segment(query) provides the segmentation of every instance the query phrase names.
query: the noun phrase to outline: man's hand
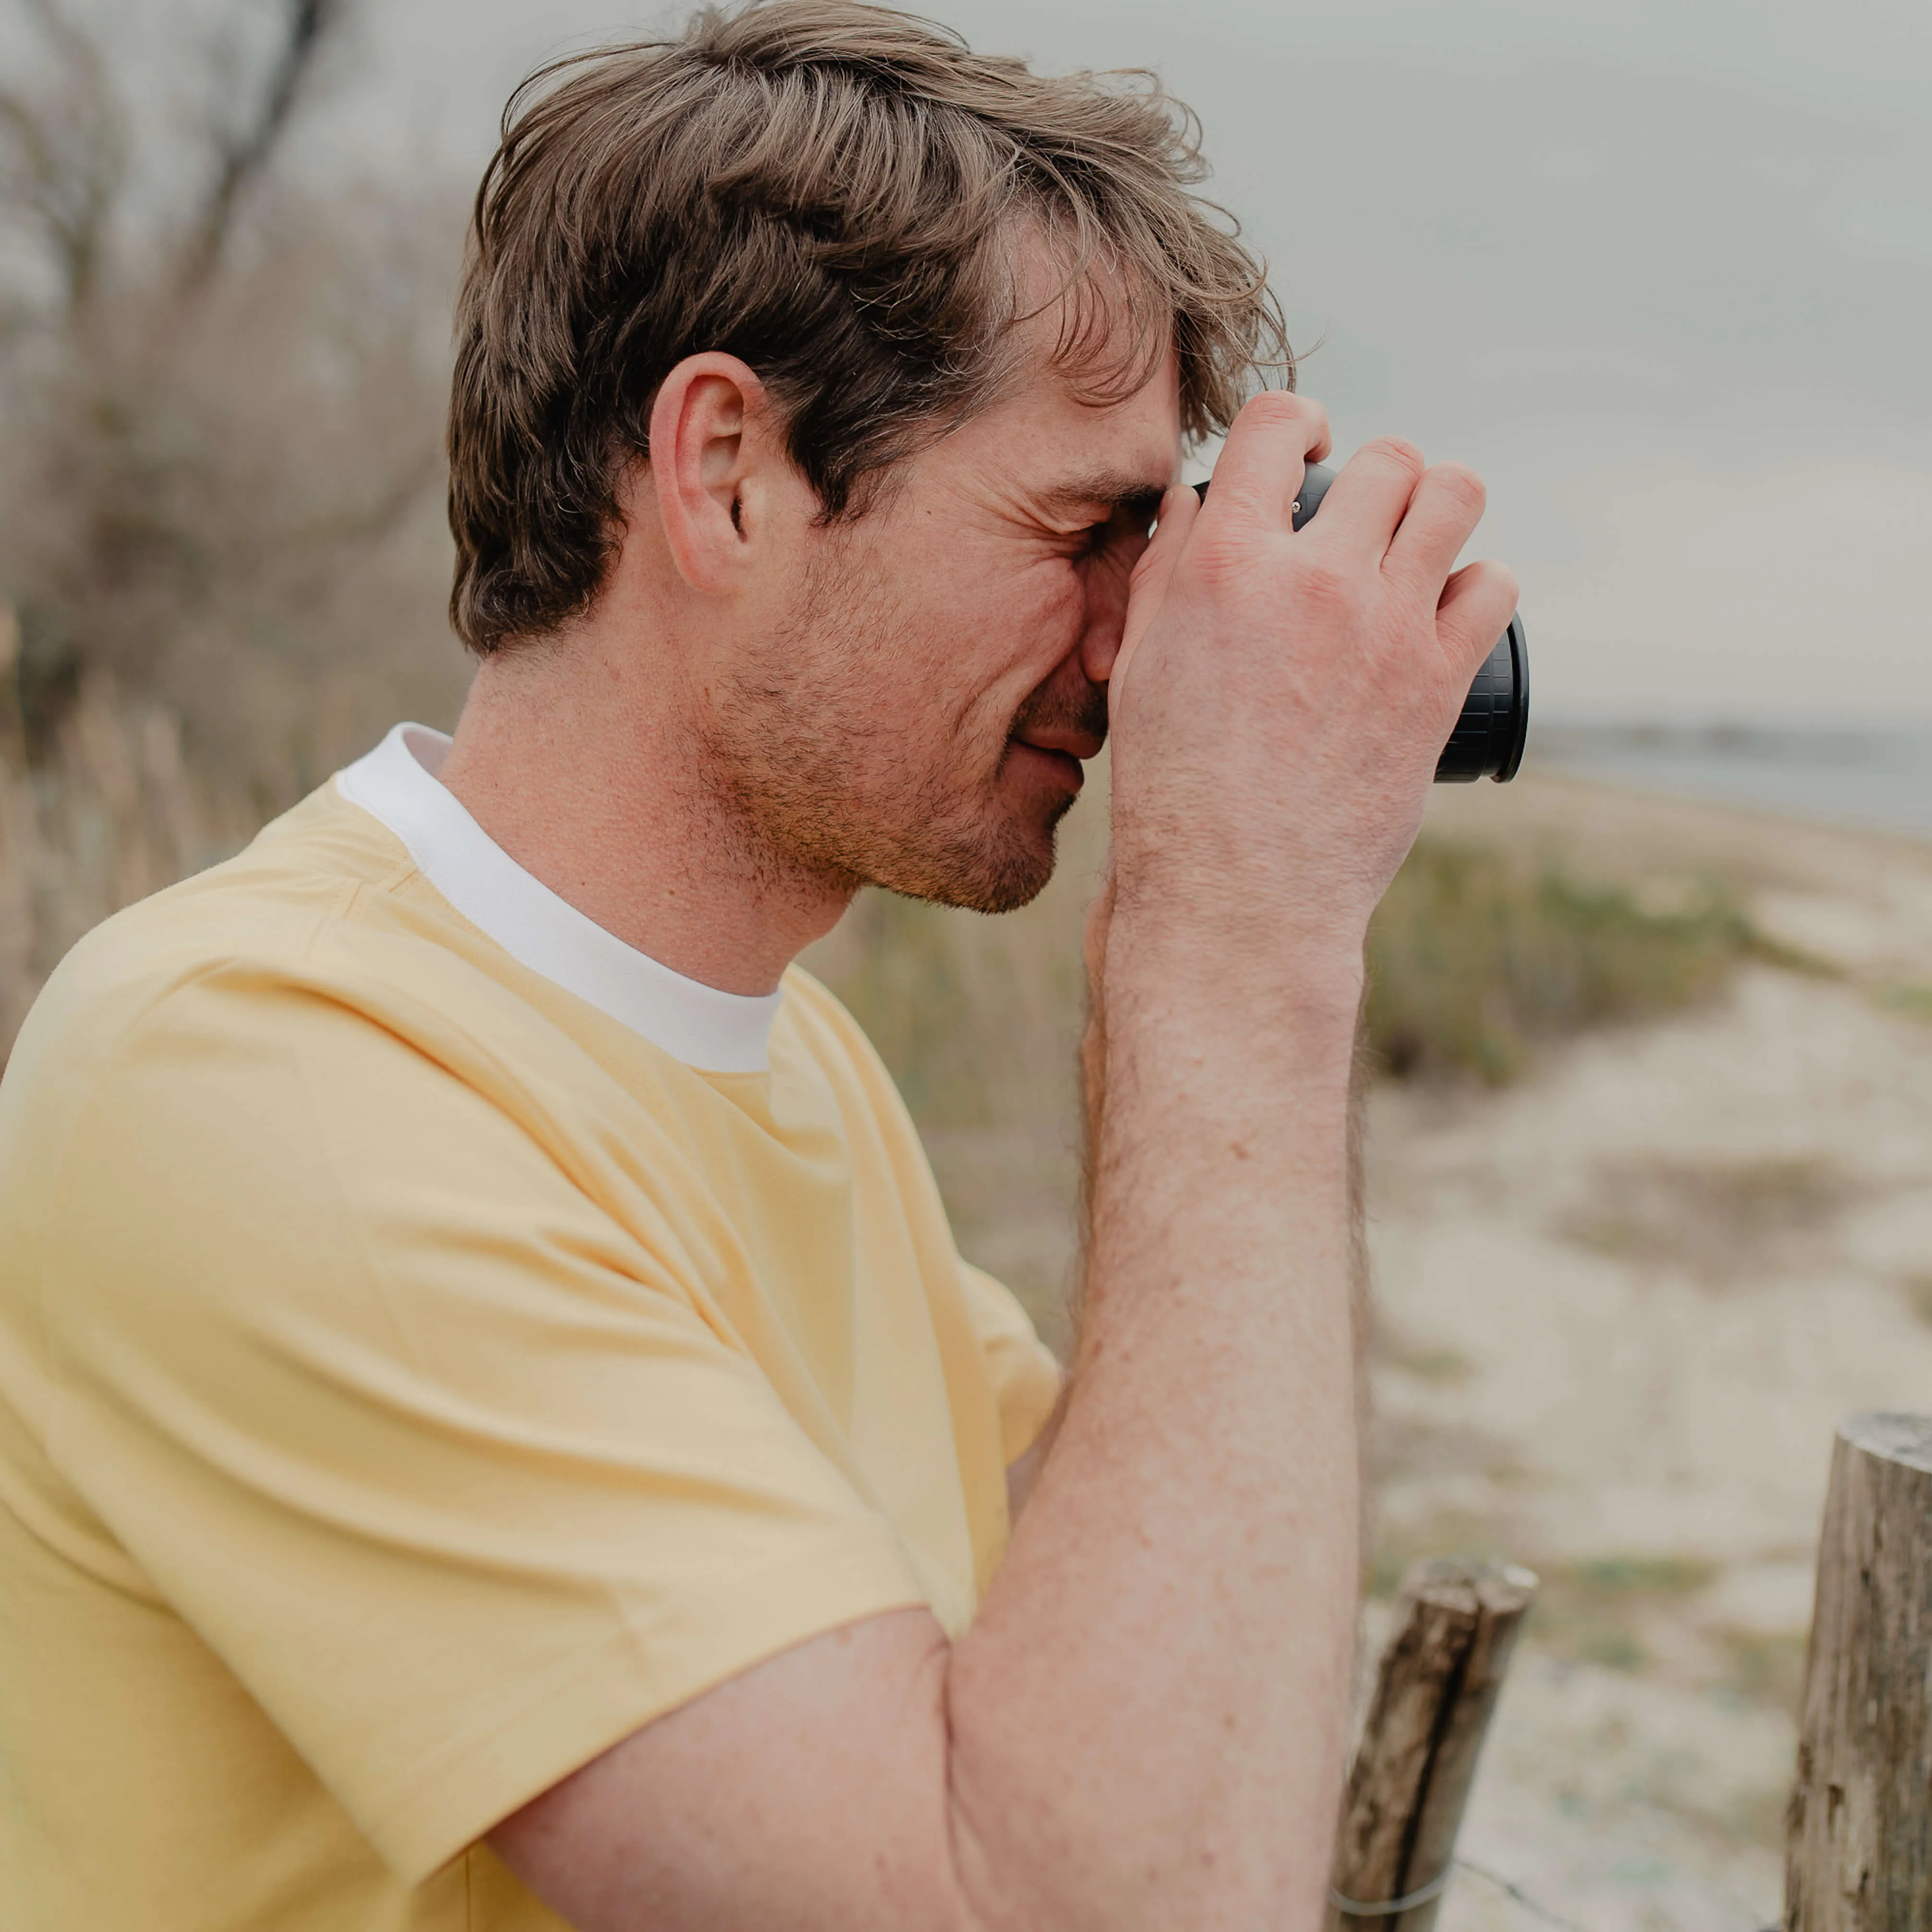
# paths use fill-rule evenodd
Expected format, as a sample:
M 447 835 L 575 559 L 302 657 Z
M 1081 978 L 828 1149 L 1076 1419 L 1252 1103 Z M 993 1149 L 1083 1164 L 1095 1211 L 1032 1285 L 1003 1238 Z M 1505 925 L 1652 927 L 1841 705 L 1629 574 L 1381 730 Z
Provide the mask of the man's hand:
M 1154 542 L 1141 560 L 1111 694 L 1117 902 L 1210 952 L 1232 952 L 1244 982 L 1262 962 L 1306 983 L 1358 954 L 1369 916 L 1414 838 L 1433 766 L 1477 670 L 1507 626 L 1517 593 L 1509 572 L 1492 562 L 1450 572 L 1484 508 L 1480 480 L 1460 464 L 1427 466 L 1412 446 L 1389 440 L 1365 445 L 1330 487 L 1319 519 L 1296 533 L 1289 516 L 1308 460 L 1327 455 L 1329 433 L 1321 406 L 1294 395 L 1268 393 L 1251 401 L 1228 435 L 1204 506 L 1186 489 L 1169 493 Z

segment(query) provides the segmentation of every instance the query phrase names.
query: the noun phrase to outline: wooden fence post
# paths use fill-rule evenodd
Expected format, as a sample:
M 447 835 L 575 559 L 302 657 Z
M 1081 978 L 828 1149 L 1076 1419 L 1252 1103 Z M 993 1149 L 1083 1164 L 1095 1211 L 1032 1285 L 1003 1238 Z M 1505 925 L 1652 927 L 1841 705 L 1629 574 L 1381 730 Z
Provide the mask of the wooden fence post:
M 1838 1430 L 1818 1559 L 1816 1591 L 1805 1678 L 1797 1773 L 1787 1819 L 1786 1932 L 1923 1932 L 1932 1925 L 1932 1416 L 1869 1413 L 1848 1418 Z
M 1432 1932 L 1450 1871 L 1456 1839 L 1478 1758 L 1522 1618 L 1538 1581 L 1526 1569 L 1445 1559 L 1419 1565 L 1404 1582 L 1398 1627 L 1381 1660 L 1376 1688 L 1350 1774 L 1338 1843 L 1328 1924 L 1332 1932 Z M 1414 1904 L 1392 1912 L 1388 1907 L 1412 1895 Z

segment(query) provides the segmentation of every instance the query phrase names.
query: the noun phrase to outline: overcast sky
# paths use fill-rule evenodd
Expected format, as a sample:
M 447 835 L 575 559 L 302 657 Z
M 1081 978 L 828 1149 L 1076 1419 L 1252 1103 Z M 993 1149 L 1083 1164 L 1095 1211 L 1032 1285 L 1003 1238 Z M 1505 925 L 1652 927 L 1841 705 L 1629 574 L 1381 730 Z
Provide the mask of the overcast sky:
M 1220 197 L 1267 252 L 1298 345 L 1326 338 L 1301 382 L 1330 406 L 1341 449 L 1384 430 L 1474 462 L 1489 479 L 1491 510 L 1478 543 L 1519 572 L 1542 716 L 1932 721 L 1932 8 L 1922 0 L 952 0 L 928 10 L 987 50 L 1024 53 L 1046 67 L 1150 65 L 1202 116 Z M 543 57 L 682 12 L 598 0 L 380 0 L 310 141 L 360 167 L 481 169 L 507 91 Z

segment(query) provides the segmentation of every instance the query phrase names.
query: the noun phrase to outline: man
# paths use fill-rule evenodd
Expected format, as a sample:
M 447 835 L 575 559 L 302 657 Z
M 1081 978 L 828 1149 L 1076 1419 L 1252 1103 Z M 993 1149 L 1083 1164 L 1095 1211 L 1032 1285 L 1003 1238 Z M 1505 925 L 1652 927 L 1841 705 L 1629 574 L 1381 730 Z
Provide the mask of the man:
M 1204 508 L 1175 484 L 1183 439 L 1228 422 L 1270 322 L 1253 265 L 1187 191 L 1198 172 L 1179 110 L 1156 92 L 1035 76 L 894 14 L 823 0 L 698 17 L 680 40 L 570 63 L 514 110 L 482 194 L 460 305 L 452 441 L 456 626 L 482 661 L 454 742 L 404 727 L 225 866 L 121 916 L 76 949 L 24 1031 L 0 1097 L 0 1888 L 17 1928 L 958 1929 L 1313 1927 L 1324 1912 L 1357 1576 L 1349 1091 L 1365 922 L 1417 827 L 1436 752 L 1515 593 L 1499 566 L 1451 569 L 1480 512 L 1474 477 L 1382 442 L 1348 463 L 1308 532 L 1289 528 L 1304 460 L 1328 451 L 1320 410 L 1278 392 L 1240 410 Z M 1112 729 L 1112 886 L 1090 924 L 1091 1216 L 1082 1342 L 1058 1410 L 1052 1367 L 1004 1292 L 959 1262 L 904 1112 L 851 1022 L 790 962 L 866 883 L 991 911 L 1023 903 L 1049 874 L 1054 828 Z M 1004 1472 L 1030 1460 L 1037 1478 L 1010 1540 Z

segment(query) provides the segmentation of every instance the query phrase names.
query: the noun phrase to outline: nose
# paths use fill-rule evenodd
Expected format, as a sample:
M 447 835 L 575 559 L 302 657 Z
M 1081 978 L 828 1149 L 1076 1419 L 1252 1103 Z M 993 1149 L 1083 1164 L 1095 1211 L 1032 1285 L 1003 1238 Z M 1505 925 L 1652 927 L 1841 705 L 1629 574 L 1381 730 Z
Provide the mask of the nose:
M 1118 620 L 1096 622 L 1090 621 L 1082 640 L 1081 661 L 1083 670 L 1090 681 L 1097 686 L 1108 683 L 1124 637 L 1124 622 Z

